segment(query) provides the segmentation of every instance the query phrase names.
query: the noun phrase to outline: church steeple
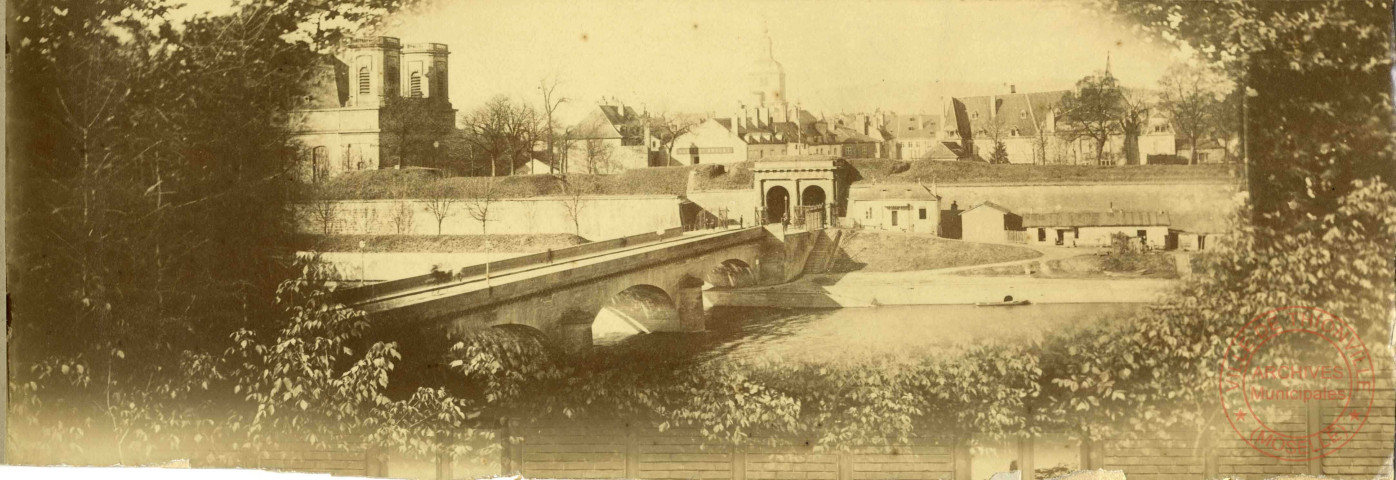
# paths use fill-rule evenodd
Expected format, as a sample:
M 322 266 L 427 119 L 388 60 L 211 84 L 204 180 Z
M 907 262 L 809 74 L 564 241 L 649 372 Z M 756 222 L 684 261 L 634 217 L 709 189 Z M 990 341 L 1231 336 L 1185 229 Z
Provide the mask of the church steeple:
M 785 86 L 785 75 L 782 65 L 774 59 L 773 46 L 773 40 L 767 30 L 763 35 L 766 45 L 766 53 L 755 60 L 749 72 L 751 99 L 751 103 L 756 106 L 771 108 L 775 110 L 783 111 L 786 103 Z

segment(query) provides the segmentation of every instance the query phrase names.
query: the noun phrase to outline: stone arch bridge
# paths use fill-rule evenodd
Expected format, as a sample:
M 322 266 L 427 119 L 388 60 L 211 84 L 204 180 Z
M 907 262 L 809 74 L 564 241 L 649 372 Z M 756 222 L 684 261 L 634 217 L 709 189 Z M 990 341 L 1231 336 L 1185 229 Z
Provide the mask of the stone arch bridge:
M 479 328 L 512 325 L 526 326 L 541 333 L 570 353 L 588 350 L 592 343 L 592 322 L 607 303 L 626 296 L 634 300 L 631 308 L 620 308 L 620 314 L 643 331 L 703 331 L 703 286 L 743 286 L 758 283 L 763 260 L 781 267 L 786 250 L 774 234 L 760 227 L 695 234 L 676 231 L 601 242 L 615 248 L 599 249 L 594 243 L 571 248 L 586 252 L 574 252 L 564 249 L 516 261 L 496 261 L 487 279 L 479 267 L 471 267 L 459 274 L 439 273 L 341 291 L 340 302 L 367 312 L 376 330 L 398 331 L 407 330 L 426 331 L 447 336 Z

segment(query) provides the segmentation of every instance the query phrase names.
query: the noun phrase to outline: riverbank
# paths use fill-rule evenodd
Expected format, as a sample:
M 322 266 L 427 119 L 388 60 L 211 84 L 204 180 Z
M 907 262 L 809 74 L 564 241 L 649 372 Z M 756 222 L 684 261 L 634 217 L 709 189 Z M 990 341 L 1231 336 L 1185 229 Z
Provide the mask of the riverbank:
M 1157 279 L 1050 279 L 1027 277 L 974 277 L 922 271 L 918 272 L 859 272 L 831 275 L 809 275 L 791 283 L 773 286 L 732 289 L 714 289 L 703 292 L 707 306 L 798 308 L 850 308 L 892 305 L 969 305 L 981 302 L 998 302 L 1008 296 L 1038 304 L 1083 303 L 1153 303 L 1177 284 L 1177 280 Z

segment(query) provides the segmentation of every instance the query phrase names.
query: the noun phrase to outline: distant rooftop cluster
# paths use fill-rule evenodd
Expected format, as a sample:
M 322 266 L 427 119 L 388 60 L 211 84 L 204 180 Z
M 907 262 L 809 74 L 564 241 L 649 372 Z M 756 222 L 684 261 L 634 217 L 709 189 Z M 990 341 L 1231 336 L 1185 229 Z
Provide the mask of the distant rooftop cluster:
M 631 169 L 678 165 L 727 164 L 787 155 L 828 155 L 851 159 L 870 158 L 916 161 L 960 161 L 1023 164 L 1112 165 L 1134 163 L 1175 163 L 1181 153 L 1202 163 L 1220 163 L 1227 155 L 1225 146 L 1215 141 L 1200 141 L 1194 153 L 1161 112 L 1148 111 L 1137 134 L 1114 134 L 1101 146 L 1090 138 L 1064 133 L 1062 102 L 1071 90 L 1021 92 L 1012 84 L 1001 94 L 946 97 L 935 112 L 898 112 L 893 109 L 831 114 L 812 111 L 787 95 L 787 74 L 775 54 L 775 41 L 767 36 L 763 53 L 751 63 L 742 94 L 733 96 L 733 105 L 681 120 L 657 115 L 613 97 L 593 106 L 576 125 L 558 125 L 553 136 L 535 135 L 532 154 L 510 159 L 502 174 L 573 173 L 615 173 Z M 315 84 L 299 122 L 300 155 L 310 176 L 327 176 L 347 171 L 408 166 L 439 166 L 462 154 L 451 137 L 462 136 L 447 96 L 448 46 L 437 43 L 403 45 L 394 37 L 377 37 L 354 40 L 341 54 L 328 59 L 324 72 Z M 393 109 L 416 100 L 420 105 Z

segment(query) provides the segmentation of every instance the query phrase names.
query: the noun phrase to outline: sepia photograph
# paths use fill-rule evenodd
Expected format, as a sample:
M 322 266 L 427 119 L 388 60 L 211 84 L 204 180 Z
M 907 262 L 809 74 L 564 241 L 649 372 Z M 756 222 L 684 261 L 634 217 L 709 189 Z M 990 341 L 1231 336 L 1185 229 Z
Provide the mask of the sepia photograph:
M 0 478 L 859 480 L 1392 480 L 1396 434 L 1396 119 L 1392 0 L 7 0 L 5 28 L 5 313 Z

